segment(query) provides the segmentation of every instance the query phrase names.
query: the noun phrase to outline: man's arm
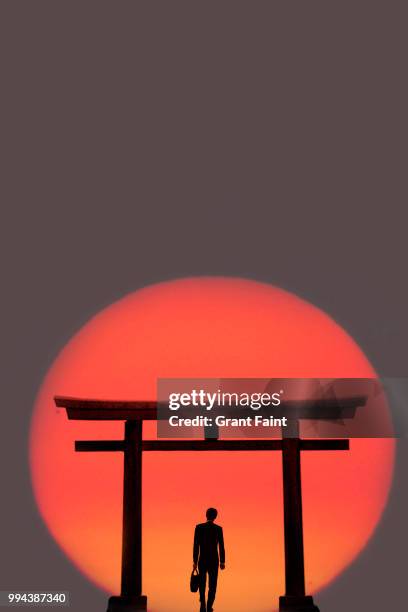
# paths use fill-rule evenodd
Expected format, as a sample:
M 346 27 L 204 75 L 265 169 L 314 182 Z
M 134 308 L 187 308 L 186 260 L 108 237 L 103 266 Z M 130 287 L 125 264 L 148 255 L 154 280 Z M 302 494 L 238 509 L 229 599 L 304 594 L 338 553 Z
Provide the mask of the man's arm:
M 220 527 L 219 534 L 219 545 L 220 565 L 221 569 L 224 569 L 225 565 L 225 551 L 224 544 L 223 531 L 222 527 Z
M 195 529 L 194 535 L 193 554 L 193 564 L 196 568 L 198 562 L 199 552 L 199 543 L 198 530 L 198 526 L 196 526 Z

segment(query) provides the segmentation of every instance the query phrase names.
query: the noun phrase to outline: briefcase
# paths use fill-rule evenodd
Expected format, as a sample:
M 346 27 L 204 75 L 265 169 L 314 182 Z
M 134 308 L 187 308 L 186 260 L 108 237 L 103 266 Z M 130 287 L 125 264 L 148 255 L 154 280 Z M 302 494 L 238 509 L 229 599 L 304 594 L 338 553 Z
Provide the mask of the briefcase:
M 197 569 L 193 569 L 190 580 L 190 591 L 194 593 L 198 591 L 199 587 L 199 575 Z

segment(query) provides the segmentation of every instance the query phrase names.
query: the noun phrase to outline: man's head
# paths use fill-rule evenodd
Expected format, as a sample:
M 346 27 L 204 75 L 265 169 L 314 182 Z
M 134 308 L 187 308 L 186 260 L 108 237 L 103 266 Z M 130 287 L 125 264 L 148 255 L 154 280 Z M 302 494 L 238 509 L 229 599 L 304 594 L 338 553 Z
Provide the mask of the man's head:
M 214 508 L 208 508 L 206 512 L 206 517 L 208 521 L 214 521 L 216 518 L 218 513 L 216 509 Z

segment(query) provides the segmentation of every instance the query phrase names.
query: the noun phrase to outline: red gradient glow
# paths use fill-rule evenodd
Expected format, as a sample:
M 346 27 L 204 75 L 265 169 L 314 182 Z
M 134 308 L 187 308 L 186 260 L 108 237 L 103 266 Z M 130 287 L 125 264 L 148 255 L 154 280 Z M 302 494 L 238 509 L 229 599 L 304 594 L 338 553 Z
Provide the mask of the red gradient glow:
M 155 399 L 157 377 L 368 377 L 377 375 L 360 349 L 344 330 L 319 309 L 293 295 L 269 285 L 243 279 L 203 277 L 161 283 L 136 291 L 97 314 L 70 340 L 53 363 L 38 393 L 31 427 L 30 450 L 33 488 L 40 512 L 51 534 L 68 556 L 86 576 L 108 592 L 119 593 L 120 578 L 122 477 L 123 455 L 114 453 L 74 453 L 75 439 L 121 438 L 124 430 L 120 423 L 68 422 L 64 411 L 54 408 L 54 394 L 107 399 Z M 224 526 L 227 551 L 227 569 L 221 576 L 217 605 L 221 610 L 247 611 L 249 601 L 254 612 L 270 610 L 284 590 L 282 486 L 280 453 L 144 453 L 143 551 L 144 565 L 144 591 L 149 597 L 150 609 L 166 612 L 191 610 L 197 598 L 188 592 L 187 583 L 192 560 L 192 538 L 194 524 L 203 520 L 203 512 L 209 505 L 219 508 L 219 523 Z M 394 444 L 392 440 L 354 440 L 350 452 L 307 452 L 302 456 L 306 571 L 308 592 L 315 592 L 335 578 L 363 549 L 379 521 L 386 502 L 393 471 Z M 144 427 L 145 437 L 155 437 L 155 425 L 149 424 Z

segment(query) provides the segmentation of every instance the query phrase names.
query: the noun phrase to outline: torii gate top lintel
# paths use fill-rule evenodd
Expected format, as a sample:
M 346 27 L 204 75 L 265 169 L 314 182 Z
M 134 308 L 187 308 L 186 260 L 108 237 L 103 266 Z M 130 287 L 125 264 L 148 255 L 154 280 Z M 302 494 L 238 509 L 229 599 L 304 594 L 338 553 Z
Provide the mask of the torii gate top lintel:
M 77 398 L 66 396 L 55 396 L 54 400 L 57 407 L 65 408 L 69 420 L 156 420 L 167 417 L 160 414 L 159 406 L 168 407 L 167 403 L 160 403 L 154 400 L 108 400 Z M 365 405 L 367 401 L 367 396 L 360 395 L 340 399 L 334 398 L 326 398 L 282 401 L 280 405 L 274 408 L 274 414 L 277 418 L 285 416 L 289 419 L 320 419 L 353 418 L 357 408 Z M 246 410 L 240 407 L 240 415 L 253 414 L 253 410 L 249 408 Z M 268 408 L 261 408 L 255 413 L 269 415 Z M 188 407 L 178 411 L 180 415 L 189 415 Z

